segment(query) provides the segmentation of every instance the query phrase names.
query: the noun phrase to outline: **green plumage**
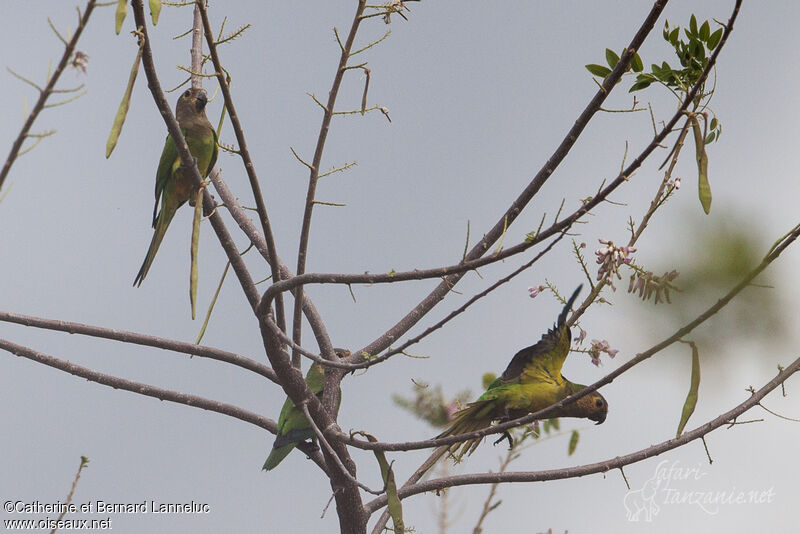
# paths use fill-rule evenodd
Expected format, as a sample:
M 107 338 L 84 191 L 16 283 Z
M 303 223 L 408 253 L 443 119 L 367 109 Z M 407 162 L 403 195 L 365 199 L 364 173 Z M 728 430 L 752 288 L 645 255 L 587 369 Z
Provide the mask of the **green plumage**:
M 586 387 L 573 383 L 562 376 L 561 369 L 570 349 L 571 333 L 566 324 L 566 317 L 583 286 L 579 286 L 567 302 L 559 316 L 554 327 L 544 334 L 539 342 L 520 351 L 515 355 L 502 375 L 492 382 L 480 397 L 455 414 L 453 424 L 437 437 L 443 437 L 471 432 L 489 427 L 493 421 L 506 421 L 518 418 L 545 408 Z M 547 417 L 571 417 L 588 418 L 600 424 L 605 420 L 608 408 L 605 399 L 597 392 L 593 392 L 566 406 Z M 472 454 L 483 438 L 474 438 L 461 443 L 454 443 L 449 450 L 453 456 L 460 458 L 465 454 Z
M 153 213 L 153 223 L 154 233 L 144 261 L 134 281 L 134 285 L 140 286 L 148 272 L 169 225 L 176 212 L 184 203 L 193 199 L 197 189 L 192 179 L 181 167 L 181 162 L 176 145 L 172 137 L 168 135 L 162 152 L 157 171 L 155 189 L 155 203 Z M 176 108 L 176 118 L 192 155 L 195 159 L 201 176 L 206 177 L 214 166 L 218 152 L 216 132 L 205 114 L 207 99 L 205 90 L 192 88 L 185 91 L 179 99 Z
M 300 443 L 315 437 L 312 429 L 302 410 L 296 406 L 291 399 L 287 398 L 283 405 L 278 421 L 278 431 L 270 454 L 263 465 L 263 470 L 272 470 Z M 315 361 L 311 366 L 305 378 L 308 387 L 321 401 L 325 382 L 324 367 Z M 341 390 L 338 398 L 341 400 Z

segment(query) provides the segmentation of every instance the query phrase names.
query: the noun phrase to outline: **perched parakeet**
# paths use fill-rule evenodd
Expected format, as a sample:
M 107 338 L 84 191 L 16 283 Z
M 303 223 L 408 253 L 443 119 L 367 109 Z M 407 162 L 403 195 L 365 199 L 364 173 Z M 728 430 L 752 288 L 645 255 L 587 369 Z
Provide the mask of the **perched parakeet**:
M 437 437 L 451 436 L 476 431 L 489 427 L 493 421 L 502 422 L 518 418 L 545 408 L 586 387 L 569 381 L 561 373 L 562 366 L 570 350 L 571 333 L 566 324 L 566 317 L 582 286 L 579 286 L 569 299 L 557 319 L 555 326 L 542 336 L 540 342 L 521 350 L 515 355 L 502 375 L 493 381 L 481 396 L 454 415 L 454 420 L 450 427 Z M 595 391 L 562 408 L 548 417 L 569 417 L 588 418 L 600 424 L 606 419 L 608 404 L 601 394 Z M 459 459 L 466 453 L 471 455 L 483 438 L 475 438 L 461 443 L 455 443 L 449 448 L 450 454 Z
M 295 406 L 291 399 L 287 398 L 283 405 L 278 421 L 278 431 L 270 454 L 261 469 L 268 471 L 274 469 L 299 443 L 315 438 L 314 432 L 301 409 Z M 324 366 L 314 361 L 307 373 L 305 379 L 309 388 L 321 401 L 325 382 Z M 337 355 L 350 353 L 336 348 Z M 339 390 L 339 402 L 341 402 L 341 390 Z
M 176 145 L 172 137 L 168 134 L 157 169 L 155 189 L 155 203 L 153 213 L 153 223 L 154 233 L 144 261 L 134 281 L 134 286 L 140 286 L 147 274 L 168 227 L 178 208 L 188 200 L 193 199 L 197 189 L 192 179 L 181 167 L 181 162 Z M 179 98 L 176 108 L 176 118 L 191 153 L 195 159 L 201 176 L 206 177 L 214 166 L 218 152 L 216 132 L 206 116 L 205 109 L 208 99 L 205 91 L 201 88 L 189 88 Z M 162 207 L 159 212 L 159 201 Z

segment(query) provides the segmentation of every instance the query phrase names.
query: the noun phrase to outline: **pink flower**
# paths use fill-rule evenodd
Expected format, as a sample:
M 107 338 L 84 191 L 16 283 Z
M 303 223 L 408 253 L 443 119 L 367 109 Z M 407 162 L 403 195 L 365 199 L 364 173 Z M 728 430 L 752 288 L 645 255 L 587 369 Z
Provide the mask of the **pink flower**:
M 596 263 L 600 265 L 597 275 L 597 280 L 604 280 L 616 291 L 612 275 L 616 275 L 618 279 L 622 279 L 618 269 L 621 265 L 630 263 L 633 259 L 629 256 L 637 250 L 635 247 L 625 246 L 618 247 L 614 245 L 613 241 L 602 239 L 598 241 L 606 246 L 594 251 L 597 257 Z
M 529 287 L 528 290 L 530 298 L 534 298 L 540 294 L 540 293 L 546 289 L 546 287 L 542 285 L 535 287 Z

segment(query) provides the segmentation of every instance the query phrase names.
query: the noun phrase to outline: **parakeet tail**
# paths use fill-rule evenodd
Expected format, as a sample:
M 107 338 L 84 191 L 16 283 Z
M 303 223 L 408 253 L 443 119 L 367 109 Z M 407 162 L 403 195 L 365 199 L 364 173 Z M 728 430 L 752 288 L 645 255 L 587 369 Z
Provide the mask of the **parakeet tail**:
M 140 286 L 147 274 L 150 268 L 161 243 L 168 227 L 178 208 L 167 204 L 162 204 L 162 208 L 157 218 L 154 228 L 154 233 L 146 256 L 133 284 L 135 286 Z
M 437 438 L 462 434 L 484 429 L 490 426 L 492 421 L 491 416 L 487 415 L 491 410 L 492 407 L 488 401 L 471 403 L 465 408 L 456 413 L 453 423 L 444 432 L 437 436 Z M 483 438 L 479 437 L 452 444 L 449 449 L 450 454 L 459 461 L 465 454 L 471 455 L 481 442 Z
M 280 447 L 274 447 L 265 462 L 262 468 L 263 470 L 268 471 L 273 469 L 295 448 L 296 444 L 294 442 Z
M 571 308 L 582 288 L 582 284 L 575 289 L 573 293 L 568 300 L 558 318 L 556 324 L 559 329 L 565 325 L 567 316 Z

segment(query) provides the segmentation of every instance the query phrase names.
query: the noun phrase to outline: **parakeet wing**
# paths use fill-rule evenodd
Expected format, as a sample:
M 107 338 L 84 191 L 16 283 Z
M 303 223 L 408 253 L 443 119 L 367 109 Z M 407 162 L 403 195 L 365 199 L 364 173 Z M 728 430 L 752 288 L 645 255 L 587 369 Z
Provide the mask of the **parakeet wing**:
M 159 203 L 166 184 L 171 175 L 175 163 L 179 162 L 179 158 L 177 148 L 171 136 L 167 135 L 164 146 L 157 170 L 155 186 L 155 202 L 153 214 L 153 226 L 155 226 Z
M 502 383 L 523 383 L 542 380 L 560 382 L 564 379 L 561 376 L 561 368 L 569 352 L 571 337 L 570 329 L 566 325 L 566 318 L 583 285 L 581 285 L 573 293 L 566 303 L 558 317 L 555 325 L 543 335 L 539 342 L 521 350 L 515 355 L 501 377 Z

